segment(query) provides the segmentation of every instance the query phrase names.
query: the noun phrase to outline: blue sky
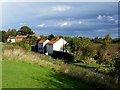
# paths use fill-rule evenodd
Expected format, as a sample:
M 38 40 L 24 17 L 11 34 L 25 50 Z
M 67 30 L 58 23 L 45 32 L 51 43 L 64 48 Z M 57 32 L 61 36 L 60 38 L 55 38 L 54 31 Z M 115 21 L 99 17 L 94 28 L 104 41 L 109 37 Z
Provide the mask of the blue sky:
M 5 2 L 7 3 L 2 3 L 2 29 L 6 30 L 9 29 L 13 29 L 13 28 L 18 30 L 21 26 L 27 26 L 31 28 L 36 34 L 40 35 L 45 34 L 43 35 L 48 35 L 52 33 L 52 34 L 56 35 L 71 36 L 76 36 L 95 37 L 103 37 L 107 34 L 110 33 L 112 38 L 117 37 L 118 37 L 118 3 L 116 2 L 82 2 L 48 2 L 25 2 L 8 2 L 10 3 Z

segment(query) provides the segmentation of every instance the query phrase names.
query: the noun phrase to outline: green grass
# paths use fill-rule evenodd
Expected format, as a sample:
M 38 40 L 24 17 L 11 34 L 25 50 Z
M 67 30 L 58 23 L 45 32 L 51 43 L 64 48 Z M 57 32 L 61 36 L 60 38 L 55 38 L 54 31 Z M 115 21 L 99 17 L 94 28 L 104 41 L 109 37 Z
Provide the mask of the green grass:
M 102 65 L 95 63 L 84 63 L 80 62 L 79 63 L 75 63 L 73 64 L 83 66 L 90 67 L 98 67 Z
M 89 63 L 77 62 L 78 63 L 73 63 L 76 65 L 88 67 L 95 68 L 102 66 L 103 67 L 110 67 L 110 65 L 99 64 L 97 63 Z
M 91 87 L 80 81 L 69 77 L 65 75 L 58 73 L 49 68 L 43 67 L 38 66 L 25 63 L 22 62 L 10 61 L 3 60 L 2 63 L 2 67 L 3 65 L 2 70 L 3 68 L 2 77 L 2 87 L 5 88 L 91 88 Z

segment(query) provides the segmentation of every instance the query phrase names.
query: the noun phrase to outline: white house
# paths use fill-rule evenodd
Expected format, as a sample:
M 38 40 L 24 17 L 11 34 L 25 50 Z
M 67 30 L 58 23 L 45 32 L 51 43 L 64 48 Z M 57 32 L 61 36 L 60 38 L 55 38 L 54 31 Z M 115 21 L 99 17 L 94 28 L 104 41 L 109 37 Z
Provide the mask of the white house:
M 38 52 L 41 53 L 45 53 L 46 51 L 46 43 L 50 42 L 48 41 L 50 40 L 42 40 L 38 42 Z
M 38 43 L 39 44 L 38 46 L 38 52 L 44 52 L 44 53 L 53 54 L 54 49 L 55 51 L 64 51 L 65 48 L 65 45 L 67 42 L 63 38 L 59 38 L 57 37 L 51 40 L 51 41 L 48 41 L 48 40 L 45 41 L 44 39 L 43 41 L 41 40 L 40 42 L 41 42 L 40 44 Z M 41 43 L 43 43 L 42 45 Z M 44 46 L 44 49 L 43 49 Z M 44 43 L 43 42 L 44 42 Z
M 7 40 L 7 42 L 12 42 L 10 43 L 18 42 L 24 40 L 22 39 L 28 36 L 29 35 L 20 36 L 17 35 L 16 37 L 11 37 L 9 36 Z M 39 38 L 41 37 L 38 35 L 33 34 L 35 35 L 30 35 L 30 36 L 34 37 L 32 36 L 37 36 L 35 37 Z

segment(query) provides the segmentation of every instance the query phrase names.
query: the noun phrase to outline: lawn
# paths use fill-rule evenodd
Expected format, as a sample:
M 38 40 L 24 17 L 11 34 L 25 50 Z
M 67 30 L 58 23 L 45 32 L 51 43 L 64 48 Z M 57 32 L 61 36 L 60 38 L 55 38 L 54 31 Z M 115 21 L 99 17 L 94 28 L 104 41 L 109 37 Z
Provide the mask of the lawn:
M 33 65 L 21 62 L 11 61 L 3 60 L 2 63 L 2 71 L 3 69 L 2 76 L 2 87 L 5 88 L 93 88 L 89 86 L 81 81 L 77 80 L 65 75 L 58 73 L 53 70 L 49 68 Z
M 77 65 L 82 66 L 90 68 L 94 68 L 102 66 L 104 67 L 108 67 L 109 65 L 100 64 L 96 63 L 88 63 L 78 62 L 73 64 Z
M 87 63 L 77 62 L 79 63 L 75 63 L 73 64 L 78 65 L 88 67 L 93 67 L 93 68 L 101 66 L 100 64 L 94 63 Z

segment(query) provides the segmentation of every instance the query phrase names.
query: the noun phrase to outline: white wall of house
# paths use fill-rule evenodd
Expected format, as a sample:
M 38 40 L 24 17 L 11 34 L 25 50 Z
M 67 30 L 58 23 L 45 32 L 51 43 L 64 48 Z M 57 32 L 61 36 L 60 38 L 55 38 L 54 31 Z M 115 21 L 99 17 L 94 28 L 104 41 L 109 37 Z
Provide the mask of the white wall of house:
M 16 38 L 16 40 L 22 40 L 22 38 Z
M 53 44 L 47 44 L 46 49 L 49 54 L 52 54 L 53 52 L 53 50 L 59 51 L 63 51 L 64 46 L 67 42 L 63 39 L 62 38 Z
M 9 39 L 8 37 L 7 42 L 9 42 L 14 43 L 15 41 L 15 39 Z
M 61 38 L 60 40 L 53 44 L 53 50 L 60 51 L 64 51 L 62 50 L 66 47 L 64 46 L 67 42 L 63 39 Z

